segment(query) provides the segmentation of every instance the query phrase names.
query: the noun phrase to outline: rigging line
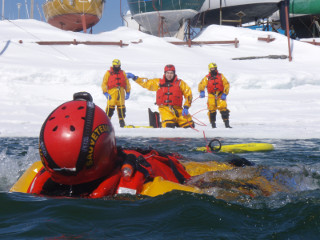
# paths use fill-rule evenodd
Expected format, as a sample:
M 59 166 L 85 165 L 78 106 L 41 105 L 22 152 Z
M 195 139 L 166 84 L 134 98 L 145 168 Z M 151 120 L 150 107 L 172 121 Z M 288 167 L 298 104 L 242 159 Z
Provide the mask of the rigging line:
M 0 56 L 6 51 L 11 42 L 12 41 L 8 40 L 5 45 L 5 46 L 1 52 L 0 51 Z
M 5 18 L 5 20 L 6 20 L 12 24 L 19 28 L 23 31 L 35 38 L 39 40 L 40 42 L 41 40 L 41 39 L 35 35 L 28 31 L 22 27 L 18 25 L 10 20 Z M 52 49 L 63 55 L 65 57 L 70 60 L 72 60 L 72 59 L 62 52 L 50 45 L 49 45 Z
M 129 26 L 129 25 L 125 18 L 124 17 L 122 13 L 122 0 L 120 0 L 120 15 L 122 19 L 123 23 L 122 21 L 122 25 L 124 25 L 123 22 L 126 22 L 128 28 Z

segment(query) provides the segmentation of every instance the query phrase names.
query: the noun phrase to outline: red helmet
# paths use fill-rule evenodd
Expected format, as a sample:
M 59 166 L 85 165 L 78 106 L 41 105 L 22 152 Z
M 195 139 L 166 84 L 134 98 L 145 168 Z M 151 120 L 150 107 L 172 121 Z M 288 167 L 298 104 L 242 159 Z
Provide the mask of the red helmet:
M 73 101 L 66 102 L 55 109 L 48 117 L 42 126 L 39 142 L 39 148 L 41 160 L 44 166 L 51 176 L 52 180 L 58 183 L 72 185 L 88 182 L 101 178 L 110 174 L 116 165 L 117 159 L 117 153 L 115 135 L 113 127 L 109 119 L 104 111 L 93 103 L 91 95 L 85 92 L 74 93 Z
M 175 74 L 175 66 L 170 64 L 168 65 L 166 65 L 164 69 L 164 72 L 171 71 L 173 71 Z

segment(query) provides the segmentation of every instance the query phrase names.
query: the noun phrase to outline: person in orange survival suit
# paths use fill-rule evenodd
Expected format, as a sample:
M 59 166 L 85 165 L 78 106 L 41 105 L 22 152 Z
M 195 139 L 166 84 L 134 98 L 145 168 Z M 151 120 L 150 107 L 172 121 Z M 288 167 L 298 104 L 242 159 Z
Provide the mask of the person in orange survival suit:
M 174 128 L 177 127 L 184 127 L 182 128 L 194 127 L 194 123 L 191 116 L 188 111 L 191 105 L 192 101 L 192 92 L 190 87 L 182 80 L 177 77 L 176 72 L 174 65 L 166 65 L 164 69 L 164 73 L 163 78 L 148 79 L 144 78 L 140 78 L 131 73 L 127 73 L 127 77 L 133 79 L 137 83 L 143 87 L 151 91 L 156 91 L 156 103 L 158 106 L 162 122 L 162 127 Z M 182 105 L 183 97 L 185 98 L 184 106 Z
M 85 92 L 74 93 L 73 100 L 60 105 L 50 114 L 42 125 L 39 141 L 39 149 L 41 161 L 43 165 L 31 180 L 26 192 L 46 196 L 61 196 L 74 197 L 97 198 L 122 193 L 136 194 L 140 193 L 144 183 L 152 181 L 157 176 L 175 183 L 183 183 L 191 177 L 173 154 L 163 154 L 153 150 L 125 149 L 117 148 L 114 130 L 109 118 L 103 110 L 94 104 L 90 94 Z
M 114 59 L 112 63 L 112 67 L 104 75 L 101 87 L 104 95 L 105 95 L 108 101 L 106 109 L 107 114 L 110 119 L 113 115 L 117 105 L 117 109 L 120 127 L 125 127 L 125 121 L 124 121 L 126 114 L 125 100 L 129 100 L 131 87 L 130 82 L 129 82 L 125 72 L 121 68 L 121 63 L 119 59 Z
M 209 120 L 212 126 L 212 128 L 216 128 L 216 110 L 218 109 L 220 112 L 226 128 L 231 128 L 229 121 L 229 115 L 230 111 L 227 108 L 226 96 L 228 95 L 230 86 L 229 83 L 223 74 L 219 73 L 217 69 L 217 65 L 214 63 L 210 63 L 208 66 L 209 70 L 209 74 L 204 77 L 201 81 L 198 86 L 198 90 L 200 93 L 200 98 L 205 98 L 205 88 L 207 88 L 208 95 L 208 99 L 207 103 Z

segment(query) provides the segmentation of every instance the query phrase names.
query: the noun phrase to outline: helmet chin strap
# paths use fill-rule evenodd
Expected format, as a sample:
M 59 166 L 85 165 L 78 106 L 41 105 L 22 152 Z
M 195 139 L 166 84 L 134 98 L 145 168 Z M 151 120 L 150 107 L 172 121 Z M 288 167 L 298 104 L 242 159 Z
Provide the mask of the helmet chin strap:
M 114 67 L 113 65 L 113 69 L 115 72 L 119 72 L 121 69 L 121 67 Z
M 76 170 L 79 171 L 84 167 L 87 159 L 87 155 L 89 150 L 90 139 L 92 131 L 93 124 L 94 118 L 95 105 L 93 102 L 89 101 L 87 101 L 87 106 L 83 134 L 81 146 L 79 155 L 76 166 Z
M 211 72 L 211 75 L 215 76 L 215 74 L 216 76 L 218 71 L 217 70 L 213 70 L 209 72 Z

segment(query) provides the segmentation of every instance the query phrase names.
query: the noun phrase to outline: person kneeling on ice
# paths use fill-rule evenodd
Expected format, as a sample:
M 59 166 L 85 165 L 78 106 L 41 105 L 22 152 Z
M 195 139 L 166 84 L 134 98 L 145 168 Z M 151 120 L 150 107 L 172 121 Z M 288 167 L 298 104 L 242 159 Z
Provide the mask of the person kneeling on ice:
M 217 110 L 221 111 L 220 112 L 226 128 L 231 128 L 229 121 L 229 115 L 230 111 L 227 109 L 227 105 L 226 98 L 229 92 L 230 87 L 229 83 L 223 74 L 219 73 L 217 69 L 217 65 L 214 63 L 210 63 L 208 67 L 209 69 L 209 74 L 204 77 L 198 85 L 198 89 L 200 93 L 200 98 L 205 98 L 205 88 L 207 88 L 208 95 L 208 99 L 207 103 L 209 120 L 212 126 L 212 128 L 216 128 L 216 118 Z
M 122 193 L 137 194 L 141 193 L 146 182 L 151 182 L 158 176 L 177 185 L 181 190 L 190 188 L 182 185 L 190 176 L 183 166 L 173 154 L 162 154 L 155 150 L 127 149 L 117 148 L 114 129 L 108 117 L 104 111 L 93 103 L 91 95 L 85 92 L 74 93 L 74 99 L 59 106 L 48 116 L 43 124 L 40 132 L 39 145 L 40 158 L 43 165 L 28 184 L 26 192 L 47 196 L 57 196 L 80 197 L 97 198 Z M 11 191 L 23 191 L 19 188 L 19 184 L 26 184 L 26 179 L 21 177 Z
M 175 67 L 172 65 L 166 65 L 164 69 L 164 74 L 162 78 L 149 79 L 145 78 L 140 78 L 131 73 L 127 73 L 127 77 L 133 79 L 137 83 L 143 87 L 151 91 L 156 91 L 156 103 L 158 107 L 162 122 L 162 127 L 173 128 L 177 127 L 181 127 L 185 128 L 194 127 L 194 123 L 191 116 L 188 111 L 191 105 L 192 101 L 192 92 L 190 87 L 182 80 L 177 77 Z M 184 106 L 182 105 L 183 97 L 185 98 Z

